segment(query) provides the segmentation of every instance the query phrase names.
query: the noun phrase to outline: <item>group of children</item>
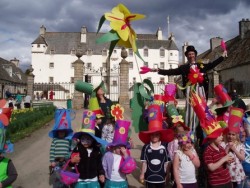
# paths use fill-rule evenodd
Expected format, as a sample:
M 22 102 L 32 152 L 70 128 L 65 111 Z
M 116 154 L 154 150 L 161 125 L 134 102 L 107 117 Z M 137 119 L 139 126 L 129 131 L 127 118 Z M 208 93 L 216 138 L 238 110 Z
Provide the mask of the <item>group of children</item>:
M 122 118 L 115 118 L 111 115 L 113 109 L 107 110 L 106 117 L 107 121 L 103 128 L 104 134 L 96 135 L 95 131 L 101 128 L 97 125 L 100 123 L 103 116 L 103 112 L 99 106 L 96 98 L 90 100 L 89 109 L 83 111 L 83 115 L 81 129 L 74 133 L 71 127 L 72 114 L 72 110 L 66 109 L 56 109 L 55 125 L 48 135 L 53 139 L 51 144 L 50 153 L 51 173 L 50 180 L 54 188 L 68 187 L 69 185 L 65 184 L 64 178 L 61 174 L 66 164 L 68 171 L 78 174 L 78 179 L 72 184 L 69 186 L 77 188 L 92 188 L 105 187 L 110 188 L 116 187 L 125 188 L 129 186 L 125 175 L 133 172 L 136 167 L 136 162 L 130 155 L 130 145 L 128 141 L 128 134 L 130 126 L 130 121 L 125 120 Z
M 214 109 L 218 114 L 213 113 L 207 105 L 205 100 L 194 92 L 191 93 L 190 103 L 199 120 L 202 130 L 204 139 L 198 141 L 197 137 L 184 122 L 184 117 L 180 114 L 176 107 L 176 102 L 170 101 L 165 101 L 164 97 L 159 96 L 155 96 L 152 100 L 147 102 L 147 107 L 143 113 L 148 123 L 147 131 L 139 131 L 139 138 L 144 144 L 141 153 L 141 172 L 138 178 L 146 187 L 150 188 L 157 187 L 166 187 L 166 184 L 179 188 L 196 188 L 200 186 L 197 181 L 197 173 L 199 168 L 205 169 L 202 173 L 206 175 L 206 182 L 209 187 L 235 187 L 240 188 L 249 186 L 249 179 L 246 175 L 250 174 L 249 163 L 245 156 L 249 150 L 244 149 L 248 140 L 243 136 L 250 123 L 250 118 L 248 118 L 246 109 L 242 109 L 238 107 L 232 106 L 233 102 L 221 84 L 216 89 L 221 91 L 217 96 L 217 102 L 221 103 Z M 52 169 L 53 187 L 68 187 L 62 182 L 61 171 L 63 166 L 68 165 L 70 171 L 79 175 L 78 179 L 70 186 L 75 188 L 88 187 L 128 187 L 126 175 L 133 172 L 136 167 L 136 162 L 130 154 L 130 150 L 131 146 L 128 141 L 128 135 L 130 122 L 123 119 L 123 115 L 124 109 L 119 105 L 110 107 L 106 112 L 106 123 L 102 129 L 102 134 L 98 137 L 94 131 L 99 129 L 100 118 L 104 115 L 101 111 L 100 107 L 87 109 L 83 113 L 82 128 L 77 132 L 73 133 L 71 126 L 72 114 L 71 110 L 65 109 L 58 109 L 56 113 L 55 124 L 53 129 L 48 135 L 53 138 L 50 153 L 50 160 Z M 91 101 L 98 104 L 92 97 Z

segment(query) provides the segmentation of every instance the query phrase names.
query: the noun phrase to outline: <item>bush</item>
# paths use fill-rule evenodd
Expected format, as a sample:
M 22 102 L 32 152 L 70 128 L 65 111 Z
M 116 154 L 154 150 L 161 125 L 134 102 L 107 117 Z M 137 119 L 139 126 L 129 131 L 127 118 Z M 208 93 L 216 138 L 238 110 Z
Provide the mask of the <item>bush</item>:
M 11 116 L 10 123 L 8 126 L 6 134 L 6 138 L 12 140 L 10 141 L 15 142 L 27 136 L 47 123 L 53 119 L 56 107 L 54 106 L 44 106 L 46 107 L 35 108 L 16 110 L 13 111 Z

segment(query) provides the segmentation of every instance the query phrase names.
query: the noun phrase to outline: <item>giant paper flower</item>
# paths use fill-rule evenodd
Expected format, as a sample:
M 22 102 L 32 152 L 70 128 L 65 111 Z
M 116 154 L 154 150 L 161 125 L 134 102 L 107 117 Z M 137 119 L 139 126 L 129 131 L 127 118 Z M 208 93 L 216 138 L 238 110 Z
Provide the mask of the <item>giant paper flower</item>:
M 136 43 L 136 34 L 132 27 L 130 22 L 137 20 L 142 19 L 146 16 L 145 15 L 132 13 L 127 9 L 127 7 L 122 4 L 118 4 L 117 6 L 112 9 L 111 13 L 109 12 L 104 14 L 101 19 L 100 18 L 97 34 L 105 20 L 111 21 L 110 22 L 110 26 L 112 30 L 101 37 L 97 39 L 97 43 L 111 42 L 109 50 L 109 57 L 112 53 L 114 48 L 117 43 L 128 48 L 132 48 L 136 55 L 142 59 L 140 55 L 139 54 Z
M 8 126 L 10 117 L 11 117 L 12 109 L 13 108 L 4 108 L 4 107 L 7 102 L 5 99 L 1 99 L 3 100 L 0 100 L 0 124 L 1 122 L 4 126 Z
M 182 122 L 183 124 L 184 120 L 183 120 L 181 115 L 172 115 L 171 118 L 172 116 L 172 121 L 174 124 L 180 122 Z
M 117 120 L 121 120 L 124 119 L 123 112 L 124 114 L 124 108 L 119 105 L 121 104 L 115 104 L 117 105 L 112 105 L 111 108 L 111 115 L 115 118 L 115 122 Z
M 202 83 L 204 79 L 203 76 L 203 74 L 199 72 L 201 71 L 196 67 L 197 68 L 192 69 L 194 68 L 190 68 L 190 73 L 188 75 L 188 79 L 191 84 L 194 85 L 198 83 Z

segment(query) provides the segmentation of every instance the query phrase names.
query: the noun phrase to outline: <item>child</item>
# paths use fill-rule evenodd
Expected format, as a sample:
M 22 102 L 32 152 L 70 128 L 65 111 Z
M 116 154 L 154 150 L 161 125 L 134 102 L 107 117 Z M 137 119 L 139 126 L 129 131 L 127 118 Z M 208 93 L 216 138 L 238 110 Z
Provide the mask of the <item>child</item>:
M 103 127 L 102 132 L 102 139 L 108 141 L 106 142 L 111 143 L 113 141 L 114 135 L 114 123 L 115 125 L 114 119 L 111 115 L 110 111 L 108 111 L 106 115 L 107 120 Z
M 242 123 L 243 115 L 243 110 L 239 108 L 233 107 L 231 107 L 230 110 L 229 114 L 228 127 L 225 129 L 226 137 L 225 143 L 222 144 L 222 147 L 224 147 L 226 151 L 226 153 L 233 157 L 233 161 L 232 162 L 228 164 L 229 172 L 230 170 L 231 179 L 234 188 L 241 188 L 243 183 L 243 181 L 245 178 L 245 174 L 243 168 L 242 163 L 245 159 L 245 149 L 244 144 L 241 143 L 239 136 L 241 123 Z
M 167 114 L 169 118 L 167 118 L 171 120 L 171 127 L 173 130 L 175 134 L 175 139 L 169 143 L 168 144 L 168 148 L 167 146 L 168 151 L 171 161 L 173 160 L 175 152 L 178 148 L 179 147 L 178 142 L 178 137 L 177 139 L 178 134 L 184 131 L 189 131 L 190 129 L 183 123 L 184 121 L 181 115 L 180 116 L 174 104 L 168 104 L 166 110 L 167 108 Z
M 194 136 L 191 131 L 189 132 L 184 132 L 180 134 L 178 134 L 178 142 L 180 147 L 176 152 L 174 156 L 173 165 L 174 176 L 175 182 L 175 186 L 173 187 L 182 188 L 180 187 L 187 188 L 198 188 L 195 171 L 200 165 L 200 161 L 195 150 L 193 146 L 194 140 Z
M 149 107 L 148 112 L 148 120 L 149 122 L 148 127 L 148 131 L 143 131 L 139 133 L 139 139 L 145 144 L 142 149 L 141 154 L 142 168 L 140 176 L 140 181 L 142 182 L 146 181 L 146 187 L 156 187 L 161 188 L 165 187 L 165 179 L 169 172 L 168 159 L 169 158 L 166 147 L 161 142 L 171 142 L 174 138 L 174 134 L 173 130 L 169 129 L 163 129 L 162 121 L 163 119 L 162 113 L 160 105 L 153 104 Z
M 70 110 L 64 109 L 57 109 L 55 113 L 55 123 L 53 128 L 49 133 L 49 137 L 53 138 L 50 148 L 50 163 L 51 163 L 50 167 L 51 169 L 50 184 L 52 184 L 54 188 L 61 188 L 67 187 L 60 180 L 60 171 L 62 167 L 69 158 L 71 149 L 71 142 L 69 138 L 70 137 L 72 137 L 73 131 L 71 128 Z
M 6 187 L 10 187 L 13 182 L 17 179 L 17 175 L 18 175 L 15 167 L 13 163 L 10 159 L 6 158 L 3 156 L 1 150 L 0 153 L 0 187 L 2 188 Z
M 7 141 L 6 143 L 6 128 L 8 128 L 9 120 L 9 119 L 11 115 L 11 110 L 7 108 L 3 108 L 6 102 L 3 98 L 0 102 L 1 105 L 3 104 L 3 106 L 1 106 L 0 107 L 2 111 L 0 118 L 0 188 L 11 187 L 11 184 L 16 180 L 17 176 L 18 175 L 15 167 L 13 163 L 10 159 L 4 157 L 3 154 L 4 153 L 9 153 L 13 152 L 13 144 L 11 144 Z M 6 114 L 7 111 L 9 111 L 9 115 Z
M 99 146 L 101 144 L 106 146 L 107 142 L 95 136 L 95 127 L 96 121 L 95 123 L 96 115 L 92 111 L 86 110 L 83 114 L 83 120 L 82 127 L 81 131 L 74 134 L 72 139 L 78 139 L 79 142 L 72 152 L 71 162 L 73 167 L 76 163 L 77 165 L 76 167 L 80 174 L 78 181 L 75 186 L 75 188 L 99 188 L 100 186 L 98 180 L 102 183 L 105 181 L 104 170 L 102 164 L 102 155 Z
M 215 117 L 204 101 L 204 99 L 199 97 L 200 96 L 193 92 L 190 99 L 191 104 L 196 114 L 200 121 L 200 125 L 206 136 L 202 143 L 203 145 L 206 144 L 208 145 L 205 150 L 203 154 L 204 163 L 208 178 L 208 182 L 212 188 L 218 187 L 231 188 L 231 178 L 227 167 L 227 163 L 232 161 L 232 157 L 226 153 L 224 149 L 220 145 L 222 142 L 223 138 L 222 134 L 223 130 L 220 125 L 216 120 Z
M 129 145 L 127 141 L 129 126 L 130 126 L 130 122 L 129 121 L 121 120 L 117 120 L 116 123 L 115 127 L 116 127 L 113 140 L 112 143 L 108 144 L 109 151 L 105 153 L 105 154 L 102 161 L 105 172 L 106 180 L 105 184 L 105 188 L 128 188 L 128 184 L 126 178 L 126 174 L 132 173 L 132 171 L 136 169 L 136 164 L 135 160 L 131 157 L 130 158 L 130 154 L 128 150 Z

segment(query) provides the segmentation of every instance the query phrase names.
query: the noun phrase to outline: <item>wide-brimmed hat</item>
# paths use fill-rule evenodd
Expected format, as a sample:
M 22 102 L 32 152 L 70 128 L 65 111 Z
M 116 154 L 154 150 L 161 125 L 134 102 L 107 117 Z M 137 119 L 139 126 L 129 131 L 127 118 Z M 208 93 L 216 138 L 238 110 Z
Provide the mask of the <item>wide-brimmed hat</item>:
M 185 53 L 186 58 L 187 56 L 190 51 L 195 52 L 196 57 L 197 56 L 197 52 L 194 46 L 187 46 Z
M 83 113 L 83 115 L 81 129 L 73 135 L 72 139 L 81 139 L 81 138 L 84 134 L 88 134 L 90 136 L 97 142 L 103 145 L 107 145 L 107 142 L 104 140 L 95 136 L 95 128 L 96 114 L 90 110 L 85 110 Z
M 65 134 L 65 138 L 71 138 L 71 137 L 73 134 L 73 130 L 71 124 L 72 119 L 74 119 L 75 118 L 71 116 L 72 114 L 72 110 L 70 109 L 56 109 L 55 115 L 54 120 L 55 118 L 55 122 L 54 125 L 52 129 L 49 133 L 49 137 L 53 138 L 57 138 L 58 136 L 58 131 L 65 131 L 66 135 Z
M 171 142 L 174 138 L 174 131 L 171 129 L 163 129 L 163 117 L 162 110 L 160 105 L 152 104 L 148 109 L 148 131 L 141 131 L 139 134 L 139 139 L 144 143 L 150 143 L 150 136 L 152 133 L 156 133 L 159 132 L 161 136 L 161 141 L 166 142 Z
M 239 134 L 240 132 L 240 128 L 242 125 L 244 113 L 244 110 L 240 108 L 232 107 L 231 106 L 229 113 L 228 126 L 225 130 L 224 133 L 228 133 L 229 131 L 232 132 Z
M 131 123 L 132 122 L 125 120 L 120 120 L 122 119 L 118 120 L 115 123 L 114 137 L 112 142 L 108 144 L 108 147 L 120 146 L 124 146 L 128 148 L 130 147 L 130 145 L 128 141 L 128 136 L 129 130 Z
M 230 106 L 234 103 L 229 95 L 227 91 L 223 86 L 222 84 L 219 84 L 214 87 L 214 92 L 216 96 L 218 103 L 220 103 L 222 106 L 215 109 L 215 110 L 217 114 L 221 114 L 223 112 Z
M 182 126 L 184 130 L 188 131 L 191 129 L 185 125 L 184 122 L 182 115 L 181 116 L 177 110 L 176 106 L 174 104 L 170 104 L 166 106 L 167 116 L 169 120 L 170 118 L 171 122 L 171 126 L 172 124 L 171 128 L 175 129 L 177 125 L 181 125 Z
M 190 99 L 190 103 L 194 110 L 197 115 L 198 119 L 200 120 L 200 124 L 202 129 L 206 136 L 204 140 L 203 139 L 203 144 L 204 144 L 211 138 L 216 138 L 220 136 L 223 132 L 223 130 L 219 123 L 214 116 L 208 106 L 204 103 L 205 99 L 204 98 L 199 96 L 197 93 L 193 92 L 192 91 Z

